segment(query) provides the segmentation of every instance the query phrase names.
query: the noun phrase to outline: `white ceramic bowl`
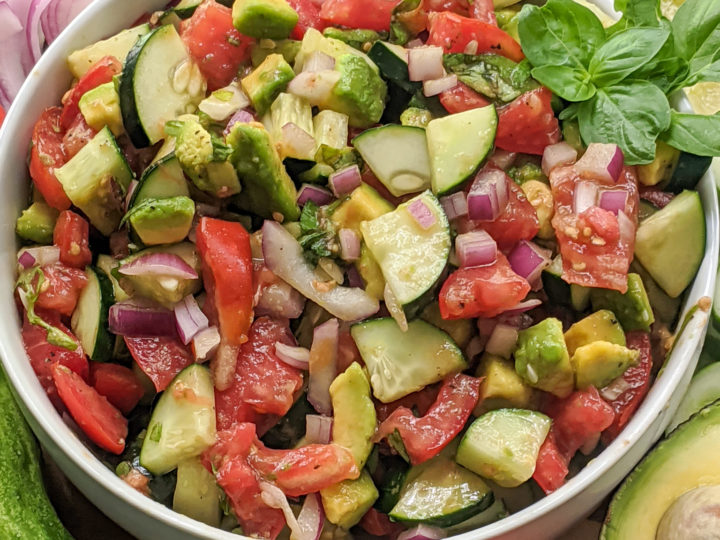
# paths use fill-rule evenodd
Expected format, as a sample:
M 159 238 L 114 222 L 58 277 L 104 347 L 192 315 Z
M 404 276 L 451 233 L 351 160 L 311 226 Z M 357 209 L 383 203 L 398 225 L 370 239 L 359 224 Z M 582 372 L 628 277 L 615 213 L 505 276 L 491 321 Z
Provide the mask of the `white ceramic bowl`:
M 216 538 L 232 540 L 238 537 L 187 518 L 137 493 L 94 457 L 63 422 L 48 400 L 27 359 L 19 333 L 19 323 L 12 296 L 17 245 L 14 233 L 15 220 L 26 204 L 28 188 L 26 158 L 32 127 L 44 108 L 58 103 L 71 78 L 64 62 L 68 53 L 130 26 L 144 11 L 161 8 L 167 0 L 97 0 L 77 18 L 46 52 L 30 75 L 10 110 L 0 135 L 0 175 L 3 193 L 0 204 L 0 317 L 4 323 L 0 328 L 0 354 L 23 411 L 34 432 L 64 472 L 93 503 L 120 525 L 141 539 L 171 538 L 176 539 Z M 483 538 L 552 538 L 589 513 L 622 479 L 662 433 L 687 386 L 701 347 L 708 315 L 697 310 L 643 404 L 618 439 L 562 488 L 525 509 L 503 520 L 459 537 L 467 540 Z M 703 297 L 713 295 L 718 254 L 718 204 L 713 178 L 709 173 L 698 186 L 706 212 L 708 239 L 705 257 L 686 304 L 685 311 Z

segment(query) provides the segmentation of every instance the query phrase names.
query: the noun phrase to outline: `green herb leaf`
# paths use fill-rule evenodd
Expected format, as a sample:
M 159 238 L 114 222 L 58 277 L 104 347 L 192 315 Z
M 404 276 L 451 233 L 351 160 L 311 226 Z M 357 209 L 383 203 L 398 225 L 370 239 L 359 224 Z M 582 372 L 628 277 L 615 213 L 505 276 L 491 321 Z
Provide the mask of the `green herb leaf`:
M 720 156 L 720 113 L 709 116 L 690 114 L 685 114 L 672 111 L 670 128 L 659 137 L 673 148 L 701 156 Z
M 621 148 L 625 156 L 625 162 L 630 165 L 650 163 L 654 160 L 657 137 L 670 126 L 670 107 L 666 96 L 657 86 L 645 81 L 626 81 L 613 87 L 599 89 L 592 100 L 580 103 L 578 110 L 578 118 L 582 139 L 588 143 L 592 142 L 615 143 Z
M 596 87 L 590 79 L 589 73 L 583 69 L 575 69 L 565 66 L 552 66 L 548 65 L 539 67 L 532 69 L 532 76 L 542 84 L 546 86 L 554 93 L 565 100 L 573 102 L 584 101 L 593 97 L 596 92 Z
M 677 53 L 689 63 L 689 75 L 685 81 L 685 85 L 691 85 L 703 81 L 720 81 L 720 0 L 688 0 L 679 8 L 672 21 L 673 34 Z
M 661 17 L 660 4 L 659 0 L 616 0 L 614 4 L 615 10 L 624 13 L 619 21 L 607 30 L 608 35 L 612 35 L 632 27 L 657 27 L 660 23 Z
M 318 207 L 313 201 L 308 200 L 303 207 L 299 221 L 302 234 L 307 234 L 317 229 L 319 226 L 317 215 Z
M 421 0 L 402 0 L 393 10 L 391 19 L 390 34 L 390 42 L 402 45 L 404 45 L 419 33 L 414 22 L 417 15 L 421 21 L 424 16 L 422 12 L 422 4 Z
M 528 91 L 538 86 L 531 76 L 529 63 L 525 61 L 518 63 L 501 56 L 485 54 L 481 55 L 449 54 L 444 56 L 444 65 L 448 72 L 456 74 L 459 80 L 473 89 L 491 99 L 504 103 L 508 103 Z

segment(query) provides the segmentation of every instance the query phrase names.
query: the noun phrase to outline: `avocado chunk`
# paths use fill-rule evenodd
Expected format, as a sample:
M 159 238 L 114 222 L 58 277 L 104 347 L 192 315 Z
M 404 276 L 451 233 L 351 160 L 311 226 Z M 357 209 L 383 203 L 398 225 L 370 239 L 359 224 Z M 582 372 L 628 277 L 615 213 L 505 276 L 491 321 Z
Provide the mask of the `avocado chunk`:
M 81 98 L 78 104 L 80 111 L 88 125 L 97 131 L 101 130 L 104 126 L 108 126 L 112 133 L 117 136 L 124 132 L 124 128 L 120 106 L 119 95 L 115 87 L 114 82 L 108 82 L 86 92 Z
M 604 309 L 596 312 L 586 317 L 575 323 L 565 332 L 564 336 L 568 352 L 572 356 L 575 352 L 577 348 L 598 341 L 604 341 L 623 346 L 627 345 L 624 331 L 619 322 L 612 311 Z
M 406 126 L 411 126 L 415 127 L 426 128 L 431 120 L 433 120 L 433 116 L 430 111 L 416 107 L 409 107 L 403 111 L 400 117 L 401 125 Z
M 639 330 L 650 331 L 650 326 L 655 320 L 651 306 L 641 277 L 635 273 L 628 273 L 628 289 L 624 294 L 617 291 L 605 289 L 592 289 L 590 296 L 593 309 L 606 309 L 612 311 L 626 331 Z
M 381 39 L 381 35 L 377 32 L 373 30 L 363 29 L 343 29 L 332 27 L 328 27 L 323 30 L 323 35 L 343 42 L 354 48 L 362 51 L 366 47 Z
M 232 14 L 233 24 L 240 33 L 254 38 L 281 39 L 288 37 L 298 22 L 298 13 L 284 0 L 234 0 Z
M 640 352 L 618 344 L 605 341 L 595 341 L 589 344 L 578 347 L 571 358 L 571 363 L 575 371 L 576 383 L 576 388 L 582 389 L 592 386 L 602 388 L 624 373 L 627 369 L 637 361 Z
M 371 398 L 370 385 L 366 374 L 357 362 L 353 362 L 347 370 L 336 377 L 330 386 L 330 391 L 333 407 L 334 417 L 332 437 L 333 442 L 350 450 L 360 471 L 364 465 L 373 447 L 371 440 L 376 428 L 376 414 L 374 404 Z
M 251 51 L 251 63 L 253 67 L 257 67 L 271 54 L 281 54 L 288 64 L 293 64 L 300 49 L 301 43 L 300 41 L 288 39 L 278 40 L 279 41 L 268 40 L 264 40 L 253 45 Z
M 370 475 L 367 470 L 363 470 L 358 478 L 353 480 L 347 480 L 321 490 L 320 493 L 326 517 L 330 522 L 345 529 L 349 529 L 358 523 L 363 516 L 372 506 L 379 496 L 378 491 Z
M 438 302 L 433 302 L 425 306 L 419 317 L 434 326 L 446 332 L 460 348 L 464 349 L 467 345 L 472 337 L 473 333 L 473 324 L 471 320 L 467 319 L 452 319 L 454 320 L 443 319 L 440 313 Z
M 323 109 L 331 109 L 349 116 L 349 123 L 351 127 L 366 128 L 380 121 L 385 105 L 385 99 L 387 92 L 387 86 L 378 74 L 370 67 L 366 61 L 356 55 L 346 54 L 336 60 L 335 70 L 340 73 L 340 78 L 334 87 L 329 98 L 319 107 Z
M 22 213 L 16 222 L 16 232 L 22 239 L 41 244 L 52 244 L 54 228 L 59 212 L 55 209 L 43 202 L 38 201 L 33 203 L 26 209 Z
M 264 115 L 281 92 L 285 90 L 289 82 L 294 78 L 295 74 L 292 68 L 281 54 L 270 54 L 265 59 L 255 70 L 241 80 L 241 86 L 250 99 L 258 115 Z
M 539 323 L 519 332 L 518 340 L 514 354 L 516 371 L 529 385 L 551 393 L 560 397 L 566 397 L 572 392 L 574 385 L 574 376 L 562 330 L 562 323 L 556 318 L 547 318 Z
M 533 397 L 533 389 L 521 379 L 515 370 L 510 360 L 486 353 L 482 357 L 475 375 L 483 380 L 480 386 L 480 398 L 473 414 L 478 417 L 486 411 L 504 408 L 528 408 Z
M 242 209 L 253 212 L 266 218 L 273 218 L 273 214 L 280 213 L 287 221 L 295 221 L 300 217 L 300 211 L 296 201 L 297 193 L 294 183 L 287 173 L 267 130 L 260 123 L 236 123 L 226 139 L 228 145 L 232 148 L 231 161 L 235 167 L 245 189 L 237 198 L 237 203 Z
M 179 242 L 186 238 L 191 228 L 195 210 L 194 201 L 188 197 L 181 196 L 162 199 L 147 199 L 131 211 L 128 218 L 129 223 L 145 245 L 171 244 Z
M 365 292 L 370 296 L 378 300 L 383 300 L 384 296 L 385 280 L 380 267 L 367 245 L 362 243 L 360 257 L 355 263 L 355 265 L 365 286 Z
M 363 221 L 369 221 L 393 211 L 394 207 L 387 201 L 373 188 L 367 184 L 361 182 L 361 185 L 354 190 L 349 197 L 342 202 L 334 211 L 331 215 L 331 220 L 337 229 L 348 228 L 360 233 L 360 223 Z
M 668 181 L 672 177 L 680 156 L 680 151 L 670 146 L 662 141 L 657 141 L 655 158 L 651 163 L 637 166 L 637 174 L 639 183 L 646 186 L 653 186 Z

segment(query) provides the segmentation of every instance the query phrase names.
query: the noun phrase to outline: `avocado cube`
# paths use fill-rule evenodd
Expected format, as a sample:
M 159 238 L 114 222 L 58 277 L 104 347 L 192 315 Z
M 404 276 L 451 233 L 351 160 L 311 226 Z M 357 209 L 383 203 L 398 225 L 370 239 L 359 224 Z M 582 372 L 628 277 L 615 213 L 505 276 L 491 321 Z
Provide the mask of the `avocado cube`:
M 617 344 L 625 347 L 626 343 L 625 333 L 619 322 L 612 311 L 608 310 L 599 310 L 572 325 L 564 335 L 569 354 L 572 356 L 577 348 L 591 343 L 597 341 L 604 341 Z
M 657 141 L 655 158 L 651 163 L 637 166 L 638 181 L 643 185 L 648 186 L 653 186 L 669 180 L 672 176 L 680 158 L 680 151 L 670 146 L 662 141 Z
M 373 188 L 367 184 L 363 183 L 353 191 L 350 196 L 339 205 L 331 215 L 331 220 L 337 229 L 348 228 L 360 233 L 360 223 L 363 221 L 369 221 L 388 213 L 394 210 L 393 206 L 387 201 Z
M 641 330 L 650 331 L 650 326 L 654 321 L 654 315 L 641 277 L 635 273 L 628 273 L 628 288 L 626 293 L 605 289 L 592 289 L 591 298 L 592 305 L 594 310 L 605 309 L 612 311 L 617 317 L 625 331 Z
M 571 363 L 575 371 L 577 389 L 582 389 L 592 386 L 602 388 L 624 373 L 626 369 L 635 363 L 639 356 L 639 352 L 618 344 L 605 341 L 595 341 L 589 344 L 578 347 L 571 358 Z
M 38 201 L 31 204 L 31 206 L 24 210 L 16 222 L 16 232 L 22 239 L 41 244 L 51 244 L 53 241 L 53 235 L 55 224 L 60 212 L 43 202 Z
M 260 39 L 283 39 L 288 37 L 298 22 L 298 13 L 284 0 L 235 0 L 232 10 L 233 25 L 241 34 Z
M 288 63 L 293 64 L 301 46 L 301 42 L 296 40 L 287 39 L 276 41 L 268 40 L 262 41 L 253 45 L 251 51 L 251 63 L 253 67 L 259 66 L 266 58 L 269 54 L 281 54 Z
M 78 105 L 81 112 L 87 124 L 97 131 L 101 130 L 104 126 L 107 126 L 116 137 L 124 132 L 124 128 L 120 106 L 119 95 L 115 87 L 114 82 L 108 82 L 86 92 L 80 99 Z
M 190 231 L 195 211 L 195 204 L 191 198 L 183 196 L 161 199 L 148 199 L 131 211 L 128 218 L 129 223 L 145 245 L 155 245 L 176 243 L 185 239 Z
M 519 332 L 518 340 L 514 354 L 516 371 L 522 378 L 529 385 L 551 393 L 559 397 L 566 397 L 572 392 L 574 385 L 574 376 L 563 334 L 561 322 L 556 318 L 547 318 L 539 323 Z
M 260 116 L 264 115 L 278 96 L 285 90 L 289 82 L 294 78 L 295 74 L 292 68 L 280 54 L 271 54 L 254 70 L 241 80 L 241 86 L 250 99 L 255 109 Z
M 440 313 L 438 302 L 432 302 L 425 307 L 420 316 L 423 320 L 446 332 L 460 348 L 465 348 L 469 342 L 473 335 L 473 324 L 471 320 L 467 319 L 443 319 Z
M 347 480 L 331 486 L 320 491 L 325 514 L 328 521 L 345 529 L 349 529 L 358 523 L 363 516 L 372 506 L 379 496 L 378 491 L 370 475 L 367 470 L 363 470 L 359 478 L 352 480 Z
M 483 378 L 480 387 L 480 398 L 473 414 L 478 417 L 489 410 L 505 408 L 529 408 L 533 395 L 533 389 L 525 383 L 515 370 L 511 362 L 498 356 L 485 353 L 482 357 L 476 373 L 476 377 Z

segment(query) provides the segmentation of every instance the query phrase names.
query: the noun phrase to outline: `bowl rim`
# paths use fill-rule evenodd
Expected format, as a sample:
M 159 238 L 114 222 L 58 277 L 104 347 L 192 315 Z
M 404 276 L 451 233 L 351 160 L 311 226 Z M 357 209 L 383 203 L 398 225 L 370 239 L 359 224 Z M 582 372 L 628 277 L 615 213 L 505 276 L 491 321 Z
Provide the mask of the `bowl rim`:
M 8 281 L 8 270 L 13 271 L 16 245 L 13 226 L 0 237 L 0 249 L 9 260 L 0 270 L 0 282 L 4 284 L 0 291 L 0 311 L 6 312 L 6 324 L 0 326 L 0 358 L 16 395 L 31 426 L 42 431 L 88 479 L 137 511 L 148 515 L 170 527 L 199 537 L 236 539 L 245 538 L 198 522 L 138 493 L 93 455 L 57 414 L 47 414 L 49 408 L 53 410 L 47 397 L 38 398 L 38 392 L 45 394 L 29 365 L 19 366 L 9 359 L 20 357 L 27 360 L 18 329 L 19 323 Z M 687 326 L 646 397 L 626 427 L 615 440 L 560 489 L 525 508 L 499 521 L 454 537 L 463 540 L 474 538 L 491 538 L 514 531 L 570 502 L 610 470 L 651 427 L 661 415 L 667 413 L 668 402 L 688 371 L 694 368 L 706 329 L 709 314 L 699 309 L 691 313 Z M 56 62 L 60 62 L 73 41 L 86 27 L 118 7 L 116 0 L 95 0 L 78 16 L 48 49 L 28 77 L 8 112 L 5 122 L 0 130 L 0 170 L 6 167 L 5 160 L 19 160 L 11 145 L 10 132 L 29 133 L 27 129 L 19 129 L 23 122 L 22 115 L 43 80 L 43 74 Z M 706 218 L 706 249 L 702 264 L 686 298 L 682 318 L 686 317 L 693 306 L 703 297 L 713 297 L 720 240 L 720 221 L 715 179 L 709 170 L 699 186 Z M 594 0 L 594 4 L 612 13 L 610 0 Z M 154 0 L 144 4 L 136 3 L 146 9 L 164 4 L 164 0 Z M 689 104 L 681 99 L 680 108 L 688 110 Z M 661 435 L 661 428 L 653 437 L 653 442 Z

